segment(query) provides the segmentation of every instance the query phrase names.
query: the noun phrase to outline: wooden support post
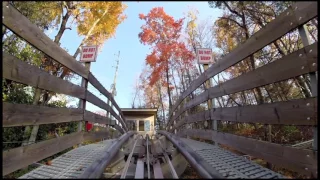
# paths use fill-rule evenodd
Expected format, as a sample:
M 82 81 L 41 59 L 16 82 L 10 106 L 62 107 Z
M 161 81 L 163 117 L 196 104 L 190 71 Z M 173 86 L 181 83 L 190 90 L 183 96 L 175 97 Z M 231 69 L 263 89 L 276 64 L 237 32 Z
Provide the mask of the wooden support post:
M 108 98 L 107 103 L 110 107 L 112 107 L 112 103 Z M 107 117 L 111 119 L 111 116 L 110 112 L 107 111 Z
M 307 46 L 311 44 L 309 36 L 310 35 L 306 25 L 301 25 L 303 26 L 299 26 L 298 29 L 303 45 L 303 46 Z M 317 76 L 315 72 L 311 72 L 313 73 L 309 73 L 310 77 L 311 93 L 312 97 L 317 97 Z M 314 126 L 313 129 L 313 134 L 314 132 L 313 139 L 314 137 L 313 146 L 313 150 L 317 151 L 317 126 Z M 316 63 L 315 65 L 317 65 Z
M 85 112 L 86 106 L 86 99 L 80 99 L 79 104 L 79 108 L 83 109 L 83 112 Z M 88 80 L 84 78 L 82 78 L 81 85 L 81 87 L 84 87 L 87 91 L 88 84 Z M 90 62 L 85 62 L 85 66 L 86 70 L 88 70 L 89 72 L 91 64 Z M 80 120 L 78 127 L 78 132 L 82 131 L 82 123 Z M 86 127 L 87 121 L 85 121 L 85 130 L 86 132 Z
M 112 121 L 110 114 L 111 113 L 107 111 L 106 115 L 108 119 L 109 117 Z M 112 104 L 110 100 L 109 99 L 108 97 L 107 103 L 111 108 L 111 104 Z M 107 126 L 108 126 L 108 125 L 107 124 Z
M 215 99 L 212 99 L 207 101 L 208 106 L 208 110 L 209 110 L 215 107 L 214 100 Z M 205 82 L 205 85 L 206 89 L 209 89 L 212 85 L 211 79 L 209 79 L 209 80 Z M 214 131 L 217 131 L 217 120 L 212 120 L 212 127 Z M 203 67 L 205 72 L 207 70 L 209 66 L 208 64 L 204 64 Z M 214 144 L 216 143 L 214 142 L 213 142 Z

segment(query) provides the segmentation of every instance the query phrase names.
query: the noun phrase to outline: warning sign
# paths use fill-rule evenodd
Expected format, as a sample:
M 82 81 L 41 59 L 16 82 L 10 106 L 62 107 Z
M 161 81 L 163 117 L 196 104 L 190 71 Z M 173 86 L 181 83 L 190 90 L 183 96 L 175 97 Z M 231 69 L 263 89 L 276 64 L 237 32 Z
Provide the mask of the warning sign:
M 212 50 L 208 48 L 199 48 L 198 50 L 197 48 L 197 52 L 198 62 L 200 64 L 208 64 L 213 63 Z
M 97 46 L 83 46 L 82 49 L 81 53 L 80 62 L 94 62 L 96 61 L 97 51 L 97 49 L 98 51 Z

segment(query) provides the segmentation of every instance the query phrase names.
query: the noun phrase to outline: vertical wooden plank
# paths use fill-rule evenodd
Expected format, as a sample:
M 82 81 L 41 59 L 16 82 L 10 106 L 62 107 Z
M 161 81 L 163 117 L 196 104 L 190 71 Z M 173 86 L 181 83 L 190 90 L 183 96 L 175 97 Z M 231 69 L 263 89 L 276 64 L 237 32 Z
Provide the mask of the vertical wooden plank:
M 83 109 L 83 113 L 85 113 L 86 105 L 86 96 L 85 99 L 81 100 L 83 99 L 80 99 L 79 106 L 79 108 Z M 84 78 L 82 78 L 81 85 L 81 87 L 85 88 L 87 92 L 88 80 Z M 86 69 L 89 73 L 90 69 L 91 63 L 89 62 L 85 62 L 85 71 Z M 82 130 L 82 123 L 80 120 L 78 127 L 78 132 L 81 132 Z M 87 123 L 87 121 L 85 121 L 85 126 Z M 85 130 L 86 132 L 86 129 Z
M 157 161 L 153 164 L 154 178 L 157 179 L 163 179 L 164 178 L 163 175 L 159 160 L 155 160 Z
M 208 106 L 208 110 L 210 111 L 215 105 L 214 104 L 214 99 L 209 99 L 207 102 Z M 217 131 L 217 121 L 218 120 L 214 119 L 212 121 L 212 127 L 214 131 Z M 211 82 L 211 78 L 205 83 L 206 89 L 212 88 L 211 87 L 212 83 Z M 205 71 L 209 68 L 208 64 L 204 64 L 204 71 Z M 214 144 L 215 144 L 214 140 L 213 143 Z
M 303 45 L 303 46 L 307 46 L 311 44 L 311 42 L 309 36 L 310 35 L 306 25 L 302 25 L 298 27 L 299 34 L 300 34 Z M 317 77 L 315 72 L 311 72 L 310 74 L 309 72 L 310 78 L 311 91 L 312 97 L 317 97 Z M 317 151 L 317 126 L 314 126 L 313 129 L 313 136 L 314 140 L 313 145 L 313 150 Z M 317 65 L 316 63 L 315 66 Z
M 136 179 L 143 179 L 144 177 L 144 163 L 142 159 L 143 158 L 139 158 L 137 161 L 136 167 L 135 178 Z

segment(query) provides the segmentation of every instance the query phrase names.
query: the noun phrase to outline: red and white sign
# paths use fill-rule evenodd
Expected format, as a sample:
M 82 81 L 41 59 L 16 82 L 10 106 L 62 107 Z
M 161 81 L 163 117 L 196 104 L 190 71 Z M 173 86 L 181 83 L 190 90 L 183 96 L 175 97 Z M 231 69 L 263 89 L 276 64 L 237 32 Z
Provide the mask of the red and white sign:
M 97 46 L 84 46 L 83 45 L 81 54 L 80 58 L 80 62 L 95 62 L 96 60 L 96 59 L 98 48 Z
M 199 48 L 198 50 L 197 48 L 197 52 L 198 62 L 200 64 L 208 64 L 213 63 L 212 50 L 208 48 Z

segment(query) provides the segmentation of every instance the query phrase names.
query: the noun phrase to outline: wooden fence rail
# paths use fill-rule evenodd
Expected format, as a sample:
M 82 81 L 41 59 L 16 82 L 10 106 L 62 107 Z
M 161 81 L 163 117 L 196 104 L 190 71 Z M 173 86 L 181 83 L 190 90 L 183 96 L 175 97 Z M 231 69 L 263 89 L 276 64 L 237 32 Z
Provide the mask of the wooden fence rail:
M 207 70 L 191 83 L 187 90 L 183 92 L 170 111 L 169 116 L 169 121 L 166 127 L 170 132 L 174 132 L 182 136 L 211 140 L 217 143 L 229 146 L 237 150 L 257 158 L 261 158 L 270 163 L 311 176 L 317 177 L 317 149 L 316 145 L 317 139 L 317 124 L 318 120 L 317 111 L 317 94 L 316 89 L 317 79 L 314 73 L 318 71 L 317 66 L 318 53 L 317 55 L 317 42 L 310 44 L 306 30 L 305 23 L 317 16 L 317 2 L 297 2 L 282 13 L 272 21 L 253 35 L 246 41 L 238 46 L 227 55 L 213 64 Z M 183 113 L 188 110 L 203 103 L 223 96 L 241 92 L 297 77 L 306 74 L 310 75 L 311 92 L 312 96 L 300 99 L 278 102 L 244 106 L 213 108 L 209 106 L 208 110 L 196 113 L 197 114 Z M 313 127 L 314 135 L 314 143 L 313 150 L 299 149 L 269 142 L 239 136 L 226 133 L 219 132 L 216 125 L 217 120 L 245 123 L 255 123 L 279 125 L 305 125 Z M 214 76 L 236 64 L 265 47 L 273 43 L 278 39 L 296 29 L 298 29 L 304 47 L 299 46 L 300 50 L 284 55 L 280 58 L 251 71 L 212 87 L 210 87 L 200 94 L 187 102 L 182 102 L 193 92 L 200 86 Z M 193 127 L 183 125 L 204 121 L 212 122 L 213 130 L 189 129 Z
M 307 125 L 311 126 L 317 125 L 317 98 L 308 98 L 306 99 L 302 99 L 294 100 L 283 102 L 269 103 L 256 106 L 227 107 L 223 108 L 215 108 L 188 116 L 179 121 L 172 129 L 176 129 L 180 127 L 184 124 L 189 123 L 199 122 L 209 120 L 216 120 L 236 122 L 247 123 L 277 124 L 288 125 Z
M 83 110 L 81 109 L 59 108 L 55 108 L 43 106 L 36 105 L 14 104 L 3 102 L 3 112 L 2 123 L 3 127 L 25 126 L 32 125 L 36 125 L 56 123 L 70 122 L 83 121 Z
M 4 78 L 9 79 L 16 82 L 32 86 L 38 88 L 47 90 L 59 93 L 68 95 L 82 99 L 86 98 L 85 97 L 85 93 L 86 89 L 79 86 L 73 84 L 67 81 L 51 75 L 43 70 L 42 70 L 35 66 L 30 65 L 20 60 L 15 57 L 4 52 L 3 55 L 3 71 L 2 73 Z
M 311 45 L 304 43 L 304 47 L 275 61 L 240 76 L 210 88 L 183 105 L 182 101 L 210 78 L 241 61 L 300 26 L 317 16 L 317 2 L 297 2 L 264 27 L 222 59 L 218 61 L 191 83 L 190 87 L 182 94 L 170 111 L 167 129 L 175 123 L 171 131 L 180 128 L 183 124 L 210 120 L 214 120 L 270 124 L 299 125 L 317 126 L 317 95 L 313 87 L 312 91 L 313 97 L 309 98 L 251 106 L 216 108 L 187 116 L 181 119 L 182 114 L 187 110 L 211 99 L 285 80 L 309 73 L 317 72 L 317 42 Z M 89 102 L 107 111 L 120 122 L 121 126 L 110 119 L 82 109 L 54 108 L 34 105 L 14 104 L 3 101 L 3 127 L 10 127 L 68 122 L 87 121 L 110 125 L 123 134 L 128 131 L 123 113 L 112 96 L 93 75 L 93 74 L 41 31 L 37 26 L 33 24 L 15 8 L 7 2 L 3 2 L 3 25 L 38 49 L 85 79 L 93 85 L 98 91 L 109 99 L 119 114 L 109 105 L 84 88 L 52 75 L 13 56 L 4 52 L 3 57 L 3 78 L 42 89 L 72 96 Z M 216 130 L 185 129 L 178 131 L 180 135 L 206 139 L 230 146 L 242 152 L 264 159 L 269 162 L 309 175 L 317 176 L 317 150 L 298 149 L 277 144 L 220 132 Z M 60 152 L 72 146 L 88 140 L 102 139 L 109 136 L 109 132 L 77 132 L 71 134 L 25 146 L 3 151 L 3 175 L 7 174 Z
M 90 92 L 84 87 L 78 86 L 59 77 L 54 76 L 43 70 L 20 60 L 16 57 L 5 52 L 3 54 L 3 64 L 4 66 L 2 74 L 4 78 L 10 80 L 37 88 L 72 96 L 91 103 L 111 113 L 114 118 L 119 121 L 121 125 L 116 124 L 115 120 L 96 114 L 81 108 L 56 108 L 37 105 L 15 104 L 7 102 L 3 102 L 3 116 L 2 121 L 3 127 L 9 127 L 37 125 L 56 123 L 89 121 L 95 123 L 110 125 L 123 134 L 128 130 L 126 124 L 124 115 L 112 96 L 102 85 L 91 72 L 59 46 L 55 43 L 35 25 L 31 22 L 8 2 L 3 2 L 3 24 L 14 33 L 39 50 L 61 64 L 87 80 L 102 94 L 107 97 L 118 112 L 118 113 L 110 106 Z M 81 131 L 60 137 L 8 150 L 3 152 L 3 175 L 5 175 L 60 152 L 68 148 L 85 141 L 99 140 L 110 137 L 110 133 L 105 131 L 95 132 L 85 132 Z
M 69 134 L 61 137 L 48 140 L 36 143 L 26 146 L 24 146 L 8 150 L 3 152 L 3 176 L 17 170 L 25 167 L 33 163 L 58 153 L 66 149 L 85 141 L 90 141 L 105 138 L 110 134 L 107 132 L 74 132 L 76 133 Z
M 279 15 L 279 16 L 257 32 L 253 35 L 246 41 L 238 46 L 227 55 L 215 63 L 195 80 L 191 84 L 189 88 L 185 91 L 182 94 L 170 111 L 170 117 L 168 125 L 167 123 L 167 128 L 171 126 L 174 121 L 172 117 L 173 113 L 184 99 L 194 91 L 201 85 L 210 78 L 214 76 L 228 68 L 233 65 L 241 61 L 264 47 L 269 44 L 273 42 L 292 30 L 299 26 L 304 24 L 313 18 L 317 16 L 317 2 L 298 2 Z
M 255 70 L 242 75 L 211 88 L 202 93 L 184 105 L 175 115 L 171 120 L 176 120 L 182 113 L 191 108 L 201 103 L 214 98 L 246 90 L 280 81 L 284 80 L 301 75 L 317 71 L 317 67 L 316 65 L 318 56 L 317 55 L 317 43 L 305 47 L 282 58 L 261 67 Z
M 109 93 L 95 77 L 90 71 L 88 78 L 88 80 L 91 84 L 93 86 L 102 94 L 109 99 L 114 106 L 120 114 L 121 117 L 124 121 L 125 119 L 125 118 L 123 114 L 123 113 L 118 105 L 115 101 L 111 93 Z
M 35 47 L 49 56 L 53 59 L 72 70 L 74 72 L 85 78 L 88 78 L 89 71 L 86 70 L 82 64 L 77 61 L 57 44 L 55 43 L 35 25 L 33 24 L 23 15 L 15 8 L 7 2 L 3 2 L 2 11 L 3 20 L 3 24 L 16 34 L 28 42 Z
M 89 111 L 85 111 L 84 114 L 82 109 L 74 108 L 61 108 L 41 106 L 37 105 L 15 104 L 10 103 L 6 102 L 3 102 L 3 114 L 2 123 L 3 127 L 12 127 L 21 126 L 36 125 L 56 123 L 70 122 L 85 121 L 93 122 L 94 123 L 105 124 L 113 126 L 115 125 L 115 120 L 112 120 L 107 117 L 101 116 L 97 114 L 93 113 Z
M 104 109 L 111 113 L 116 119 L 118 119 L 125 131 L 127 131 L 127 129 L 122 111 L 114 100 L 112 96 L 90 72 L 82 64 L 77 61 L 57 44 L 55 43 L 35 25 L 10 4 L 7 2 L 3 2 L 3 25 L 22 38 L 33 46 L 49 56 L 56 61 L 70 69 L 75 73 L 86 79 L 104 95 L 111 101 L 120 114 L 121 118 L 114 112 L 109 105 L 103 105 Z M 88 92 L 83 88 L 63 80 L 57 77 L 52 76 L 36 67 L 27 64 L 10 55 L 5 53 L 4 55 L 5 66 L 3 74 L 5 78 L 10 78 L 15 81 L 43 89 L 73 96 L 84 100 L 87 94 L 88 96 Z M 89 93 L 90 100 L 95 102 L 93 95 Z M 36 78 L 29 78 L 34 77 Z
M 280 166 L 308 175 L 312 174 L 316 177 L 317 167 L 317 152 L 311 150 L 294 148 L 294 147 L 285 146 L 273 143 L 262 141 L 226 133 L 219 132 L 211 130 L 190 129 L 186 129 L 181 131 L 181 135 L 210 140 L 232 147 L 244 153 L 250 154 L 250 155 L 261 158 L 267 161 Z
M 96 114 L 89 111 L 85 111 L 84 114 L 84 120 L 87 121 L 101 124 L 105 124 L 113 126 L 116 125 L 115 120 L 111 120 L 110 118 Z

